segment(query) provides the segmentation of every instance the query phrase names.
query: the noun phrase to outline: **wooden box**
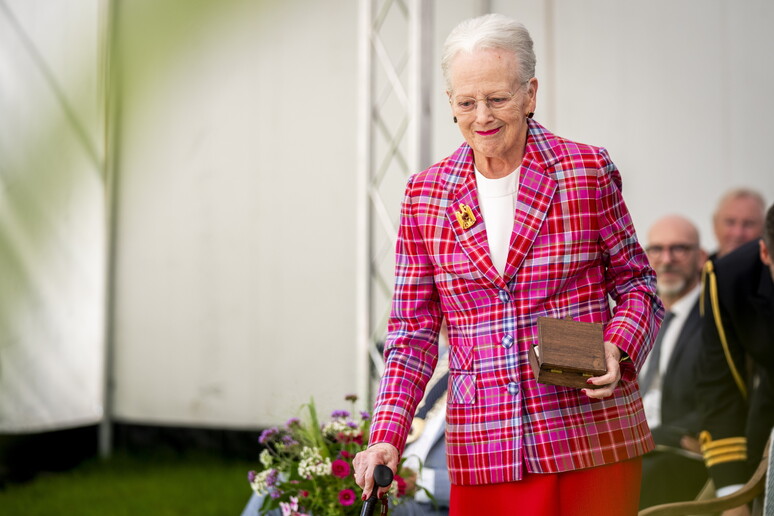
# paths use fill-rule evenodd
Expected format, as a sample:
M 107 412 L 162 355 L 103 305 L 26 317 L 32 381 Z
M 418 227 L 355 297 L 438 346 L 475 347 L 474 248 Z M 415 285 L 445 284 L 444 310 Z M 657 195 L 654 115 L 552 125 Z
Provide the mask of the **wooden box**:
M 538 321 L 538 345 L 532 346 L 529 352 L 530 365 L 538 383 L 578 388 L 600 388 L 586 383 L 588 378 L 602 375 L 606 373 L 604 346 L 603 325 L 599 323 L 578 322 L 571 319 L 559 319 L 540 317 Z

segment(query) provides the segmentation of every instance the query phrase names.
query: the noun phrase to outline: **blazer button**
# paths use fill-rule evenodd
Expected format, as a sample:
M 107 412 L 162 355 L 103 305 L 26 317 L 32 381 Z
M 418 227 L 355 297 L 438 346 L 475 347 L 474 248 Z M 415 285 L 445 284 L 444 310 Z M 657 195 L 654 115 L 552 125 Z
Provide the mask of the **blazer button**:
M 509 302 L 510 298 L 510 297 L 509 293 L 505 290 L 500 290 L 498 294 L 499 298 L 501 302 L 505 303 Z
M 514 382 L 510 382 L 507 386 L 507 388 L 508 392 L 512 395 L 517 395 L 519 392 L 519 387 L 518 383 Z
M 501 342 L 501 345 L 505 348 L 507 349 L 513 346 L 514 340 L 513 336 L 509 335 L 505 335 L 507 336 L 504 336 Z

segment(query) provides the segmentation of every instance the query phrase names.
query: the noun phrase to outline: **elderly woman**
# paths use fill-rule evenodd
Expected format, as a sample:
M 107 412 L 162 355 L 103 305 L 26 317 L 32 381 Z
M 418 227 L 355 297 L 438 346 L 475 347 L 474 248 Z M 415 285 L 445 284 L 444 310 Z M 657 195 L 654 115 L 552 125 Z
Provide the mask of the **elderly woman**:
M 523 25 L 500 15 L 489 15 L 462 22 L 447 38 L 442 63 L 454 123 L 458 124 L 465 141 L 453 155 L 408 179 L 396 252 L 396 283 L 385 351 L 385 370 L 377 396 L 369 448 L 355 458 L 356 479 L 367 497 L 373 489 L 372 472 L 377 463 L 396 468 L 414 412 L 437 361 L 437 336 L 443 317 L 447 320 L 450 345 L 450 373 L 447 410 L 447 459 L 451 484 L 450 515 L 494 514 L 567 515 L 636 515 L 642 455 L 653 448 L 635 379 L 657 332 L 664 311 L 655 293 L 655 276 L 641 248 L 621 194 L 621 178 L 606 150 L 558 138 L 532 119 L 538 91 L 531 37 Z M 538 317 L 566 318 L 603 324 L 606 374 L 588 379 L 597 389 L 577 389 L 538 384 L 528 363 L 528 350 L 537 340 Z

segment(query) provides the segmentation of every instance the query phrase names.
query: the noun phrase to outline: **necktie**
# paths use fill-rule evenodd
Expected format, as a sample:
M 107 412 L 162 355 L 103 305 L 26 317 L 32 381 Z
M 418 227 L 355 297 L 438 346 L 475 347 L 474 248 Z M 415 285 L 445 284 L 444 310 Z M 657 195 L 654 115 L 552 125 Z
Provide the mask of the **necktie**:
M 659 369 L 662 341 L 674 316 L 673 312 L 667 312 L 663 321 L 651 352 L 647 369 L 644 373 L 640 387 L 640 391 L 643 396 L 653 384 L 654 380 L 659 376 Z

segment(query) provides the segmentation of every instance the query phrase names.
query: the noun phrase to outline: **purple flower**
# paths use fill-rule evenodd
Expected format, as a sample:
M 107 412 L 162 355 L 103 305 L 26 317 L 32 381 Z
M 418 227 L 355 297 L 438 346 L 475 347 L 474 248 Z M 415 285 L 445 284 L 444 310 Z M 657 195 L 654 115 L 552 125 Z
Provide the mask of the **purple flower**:
M 253 483 L 257 475 L 256 471 L 252 470 L 248 472 L 248 481 L 251 483 Z
M 281 490 L 277 489 L 271 489 L 269 493 L 271 497 L 271 498 L 276 499 L 280 498 L 282 495 L 283 494 Z
M 295 417 L 290 419 L 285 423 L 285 426 L 290 428 L 291 427 L 300 425 L 300 419 Z
M 358 424 L 352 421 L 347 421 L 347 426 L 351 428 L 355 429 L 359 428 Z
M 266 485 L 268 486 L 272 486 L 276 485 L 278 478 L 278 474 L 279 476 L 278 470 L 274 469 L 272 469 L 266 478 Z
M 336 410 L 332 412 L 331 417 L 334 418 L 346 418 L 350 416 L 349 412 L 345 410 Z
M 349 506 L 353 504 L 356 498 L 355 493 L 352 489 L 345 489 L 339 492 L 339 503 L 344 506 Z
M 339 478 L 346 478 L 350 473 L 350 466 L 348 462 L 344 460 L 338 459 L 332 462 L 331 471 L 333 475 Z
M 282 443 L 286 445 L 287 446 L 292 446 L 300 444 L 291 436 L 289 435 L 284 435 L 282 438 Z
M 260 436 L 258 440 L 260 444 L 265 444 L 274 436 L 278 434 L 278 428 L 272 427 L 263 431 Z
M 360 411 L 360 416 L 362 420 L 369 420 L 371 417 L 370 413 L 366 411 Z

